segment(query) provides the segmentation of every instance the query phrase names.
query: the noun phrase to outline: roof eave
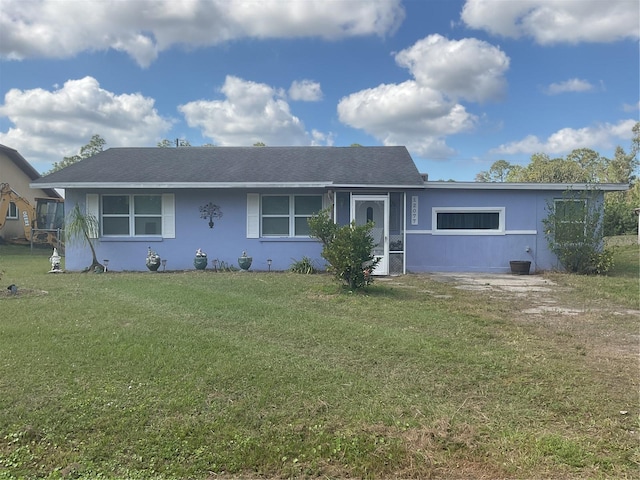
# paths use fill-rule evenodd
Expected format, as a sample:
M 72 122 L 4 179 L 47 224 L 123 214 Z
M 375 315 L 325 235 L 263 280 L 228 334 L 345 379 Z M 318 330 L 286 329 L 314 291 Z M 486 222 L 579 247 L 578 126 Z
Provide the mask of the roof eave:
M 424 186 L 428 189 L 461 189 L 484 190 L 554 190 L 558 191 L 575 190 L 627 191 L 631 187 L 627 184 L 608 183 L 530 183 L 492 182 L 443 182 L 426 182 Z
M 41 176 L 33 166 L 16 150 L 10 147 L 4 145 L 0 145 L 0 151 L 6 154 L 14 163 L 19 168 L 32 180 L 40 178 Z
M 187 189 L 191 188 L 212 189 L 251 188 L 326 188 L 333 185 L 329 182 L 102 182 L 98 183 L 94 182 L 53 182 L 49 183 L 37 183 L 31 184 L 32 187 L 39 188 L 90 189 Z
M 337 184 L 335 183 L 330 186 L 334 188 L 355 189 L 420 189 L 424 188 L 424 184 Z
M 40 173 L 16 150 L 5 145 L 0 144 L 0 152 L 4 153 L 31 181 L 41 178 Z M 32 187 L 30 184 L 30 188 L 42 189 L 47 196 L 55 198 L 62 198 L 61 195 L 50 187 L 45 187 L 37 185 Z

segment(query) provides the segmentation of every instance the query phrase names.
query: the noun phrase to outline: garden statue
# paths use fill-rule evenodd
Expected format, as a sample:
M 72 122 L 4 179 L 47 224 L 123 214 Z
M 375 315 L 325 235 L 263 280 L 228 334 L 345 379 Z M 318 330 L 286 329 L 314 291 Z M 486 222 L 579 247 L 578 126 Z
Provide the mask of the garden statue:
M 48 273 L 61 273 L 62 271 L 60 267 L 61 258 L 58 253 L 56 248 L 54 247 L 52 256 L 49 258 L 51 265 L 51 269 Z

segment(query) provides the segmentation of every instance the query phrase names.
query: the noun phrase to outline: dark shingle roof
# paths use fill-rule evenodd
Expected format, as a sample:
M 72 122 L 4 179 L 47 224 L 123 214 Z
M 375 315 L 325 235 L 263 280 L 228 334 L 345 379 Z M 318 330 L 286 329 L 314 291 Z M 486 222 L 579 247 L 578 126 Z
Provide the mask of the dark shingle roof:
M 423 181 L 411 157 L 405 147 L 393 147 L 192 147 L 170 148 L 112 148 L 37 180 L 33 183 L 59 188 L 69 188 L 75 186 L 116 186 L 120 184 L 138 184 L 142 186 L 204 184 L 263 184 L 320 183 L 336 185 L 374 185 L 421 186 Z

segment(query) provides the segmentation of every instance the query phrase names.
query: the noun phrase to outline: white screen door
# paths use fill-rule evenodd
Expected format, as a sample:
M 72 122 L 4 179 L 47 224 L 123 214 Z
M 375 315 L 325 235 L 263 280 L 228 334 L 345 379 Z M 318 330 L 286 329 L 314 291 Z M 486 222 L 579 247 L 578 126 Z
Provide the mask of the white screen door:
M 351 202 L 351 216 L 357 225 L 363 225 L 370 221 L 375 224 L 371 232 L 375 245 L 373 253 L 379 261 L 373 273 L 375 275 L 388 275 L 388 269 L 389 238 L 388 229 L 389 205 L 388 195 L 353 195 Z

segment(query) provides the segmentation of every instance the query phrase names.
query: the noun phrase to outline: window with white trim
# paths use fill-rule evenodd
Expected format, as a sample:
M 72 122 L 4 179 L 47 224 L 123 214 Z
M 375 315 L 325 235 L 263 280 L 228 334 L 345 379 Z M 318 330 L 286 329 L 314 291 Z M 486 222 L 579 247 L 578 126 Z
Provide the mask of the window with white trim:
M 434 234 L 465 235 L 505 234 L 505 207 L 437 207 L 432 209 L 432 230 Z
M 556 242 L 561 243 L 572 243 L 584 238 L 587 210 L 587 203 L 585 199 L 554 199 L 555 217 L 556 224 L 555 231 Z
M 6 217 L 8 219 L 18 219 L 18 211 L 17 207 L 15 203 L 10 201 L 9 204 Z
M 101 230 L 103 236 L 162 236 L 163 212 L 163 204 L 162 195 L 102 195 L 101 199 L 102 203 Z
M 293 236 L 298 237 L 309 236 L 309 232 L 308 219 L 322 209 L 323 203 L 323 199 L 322 195 L 261 195 L 261 209 L 260 213 L 261 231 L 262 236 L 273 236 L 282 237 Z

